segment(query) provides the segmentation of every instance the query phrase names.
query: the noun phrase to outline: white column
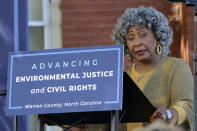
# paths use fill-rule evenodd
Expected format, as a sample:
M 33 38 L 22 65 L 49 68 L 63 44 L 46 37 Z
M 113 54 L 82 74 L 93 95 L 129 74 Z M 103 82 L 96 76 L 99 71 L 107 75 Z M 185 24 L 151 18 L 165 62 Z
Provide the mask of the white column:
M 48 0 L 43 0 L 43 4 L 45 9 L 43 9 L 43 14 L 49 15 L 51 15 L 47 17 L 47 16 L 43 18 L 46 22 L 45 24 L 47 23 L 46 29 L 45 29 L 44 33 L 47 33 L 43 36 L 45 36 L 45 40 L 44 45 L 45 43 L 45 49 L 58 48 L 62 48 L 62 39 L 61 18 L 61 12 L 60 8 L 61 0 Z M 46 125 L 45 127 L 46 131 L 62 131 L 62 129 L 56 126 L 48 126 Z M 49 2 L 47 3 L 46 1 L 47 1 Z
M 62 48 L 63 43 L 62 42 L 62 18 L 60 6 L 61 4 L 61 0 L 51 0 L 51 9 L 50 7 L 51 11 L 51 39 L 52 37 L 51 43 L 51 47 L 54 48 Z

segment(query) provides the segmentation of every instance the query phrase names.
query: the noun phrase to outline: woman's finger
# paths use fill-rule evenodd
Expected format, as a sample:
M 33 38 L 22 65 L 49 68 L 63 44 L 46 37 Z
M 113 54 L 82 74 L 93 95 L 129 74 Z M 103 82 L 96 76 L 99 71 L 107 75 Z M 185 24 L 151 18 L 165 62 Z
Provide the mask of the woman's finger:
M 152 121 L 159 118 L 164 119 L 166 119 L 166 108 L 164 106 L 160 106 L 153 114 L 150 119 Z

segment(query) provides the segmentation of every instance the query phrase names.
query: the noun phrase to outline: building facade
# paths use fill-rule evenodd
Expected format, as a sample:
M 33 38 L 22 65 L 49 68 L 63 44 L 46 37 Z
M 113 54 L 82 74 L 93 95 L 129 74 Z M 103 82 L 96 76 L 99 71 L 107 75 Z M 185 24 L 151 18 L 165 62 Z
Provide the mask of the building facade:
M 171 3 L 164 0 L 29 0 L 29 25 L 30 49 L 33 50 L 39 49 L 62 48 L 67 48 L 74 47 L 104 45 L 109 45 L 116 44 L 111 38 L 112 31 L 117 20 L 125 10 L 127 8 L 137 7 L 142 6 L 146 7 L 151 6 L 164 13 L 167 17 L 169 21 L 170 25 L 173 29 L 174 33 L 174 40 L 172 45 L 170 49 L 171 51 L 169 55 L 182 58 L 190 65 L 191 70 L 193 70 L 193 62 L 192 58 L 194 45 L 194 12 L 194 7 L 188 7 L 183 3 Z M 30 121 L 33 125 L 30 125 L 30 130 L 37 130 L 34 128 L 38 128 L 37 117 L 35 116 L 30 116 Z M 125 57 L 125 65 L 132 64 L 129 58 Z M 61 130 L 56 127 L 47 127 L 47 131 L 54 130 Z

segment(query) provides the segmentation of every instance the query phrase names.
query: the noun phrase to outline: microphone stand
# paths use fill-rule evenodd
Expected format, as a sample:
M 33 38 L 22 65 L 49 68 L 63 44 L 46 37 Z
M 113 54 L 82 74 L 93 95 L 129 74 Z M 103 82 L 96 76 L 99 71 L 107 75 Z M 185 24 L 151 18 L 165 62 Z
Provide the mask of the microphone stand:
M 14 131 L 17 131 L 18 129 L 17 124 L 18 126 L 18 117 L 16 116 L 14 116 Z M 7 92 L 7 90 L 3 90 L 0 92 L 0 96 L 6 96 Z
M 19 51 L 20 47 L 19 49 L 19 6 L 18 4 L 19 0 L 13 0 L 13 12 L 14 10 L 13 14 L 14 13 L 13 17 L 14 23 L 14 51 L 15 53 Z M 16 114 L 14 117 L 14 131 L 18 131 L 18 117 Z
M 7 91 L 6 90 L 2 90 L 0 93 L 0 96 L 5 96 Z

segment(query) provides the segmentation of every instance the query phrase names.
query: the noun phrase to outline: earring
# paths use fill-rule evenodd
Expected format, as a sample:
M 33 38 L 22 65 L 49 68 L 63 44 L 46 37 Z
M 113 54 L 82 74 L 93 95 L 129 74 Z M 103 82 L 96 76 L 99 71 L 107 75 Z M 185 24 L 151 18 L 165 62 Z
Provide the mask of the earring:
M 161 55 L 162 51 L 162 47 L 160 43 L 158 42 L 156 49 L 157 54 Z

